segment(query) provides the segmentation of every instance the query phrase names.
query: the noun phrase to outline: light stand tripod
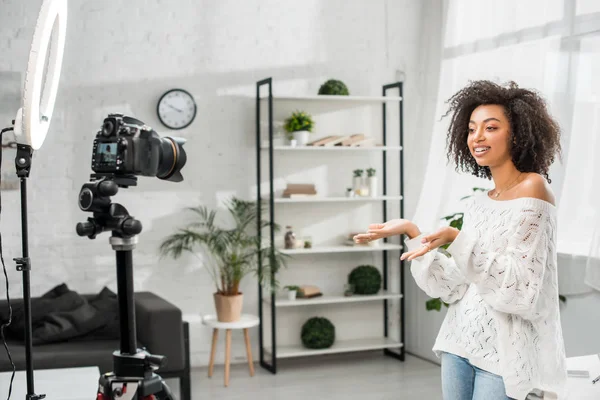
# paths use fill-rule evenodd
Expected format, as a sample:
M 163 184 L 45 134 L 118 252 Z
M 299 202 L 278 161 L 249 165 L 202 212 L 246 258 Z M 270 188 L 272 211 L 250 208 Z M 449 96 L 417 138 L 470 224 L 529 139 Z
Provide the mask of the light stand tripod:
M 110 197 L 115 195 L 120 187 L 136 186 L 137 180 L 136 176 L 121 176 L 92 174 L 92 182 L 83 185 L 79 197 L 79 205 L 82 210 L 93 212 L 93 217 L 89 217 L 86 222 L 78 223 L 76 229 L 79 236 L 86 236 L 92 239 L 104 231 L 113 231 L 109 241 L 116 254 L 117 280 L 120 329 L 120 350 L 113 353 L 113 372 L 103 374 L 99 379 L 98 400 L 174 400 L 169 388 L 158 374 L 153 372 L 165 364 L 166 360 L 164 356 L 150 354 L 137 348 L 134 299 L 132 251 L 137 243 L 137 236 L 142 230 L 141 222 L 131 217 L 122 205 L 111 202 Z
M 34 389 L 33 367 L 32 356 L 32 328 L 31 305 L 30 280 L 31 262 L 29 257 L 28 238 L 27 207 L 27 178 L 29 177 L 33 150 L 31 146 L 22 144 L 17 144 L 17 152 L 15 160 L 17 175 L 20 179 L 21 207 L 22 239 L 22 257 L 13 259 L 17 265 L 16 269 L 22 272 L 23 296 L 23 301 L 25 321 L 25 342 L 26 364 L 26 373 L 27 389 L 26 400 L 40 400 L 46 397 L 44 394 L 35 394 Z

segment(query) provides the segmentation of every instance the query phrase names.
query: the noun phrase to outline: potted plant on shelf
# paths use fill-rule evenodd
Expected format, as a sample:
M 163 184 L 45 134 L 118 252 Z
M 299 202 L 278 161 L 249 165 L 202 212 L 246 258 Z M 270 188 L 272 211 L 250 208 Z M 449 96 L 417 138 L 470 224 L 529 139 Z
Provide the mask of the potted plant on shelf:
M 280 268 L 285 265 L 285 257 L 276 249 L 271 254 L 271 248 L 263 246 L 257 233 L 257 203 L 244 201 L 234 197 L 226 202 L 226 207 L 234 223 L 234 227 L 220 227 L 215 222 L 217 212 L 204 206 L 187 208 L 195 214 L 195 219 L 166 238 L 160 246 L 161 256 L 169 255 L 177 259 L 186 251 L 196 255 L 199 250 L 205 265 L 215 285 L 214 301 L 218 320 L 222 322 L 231 322 L 239 320 L 243 304 L 243 294 L 239 290 L 240 283 L 245 276 L 255 273 L 261 285 L 270 285 L 271 290 L 276 290 L 278 284 L 275 279 L 271 280 Z M 269 221 L 260 221 L 261 229 L 269 226 Z M 276 224 L 273 229 L 280 230 Z M 259 265 L 259 254 L 261 261 Z
M 329 79 L 324 83 L 320 87 L 318 93 L 320 95 L 345 95 L 345 96 L 349 95 L 349 91 L 346 85 L 340 80 L 333 79 Z
M 298 290 L 300 289 L 299 286 L 293 285 L 284 286 L 286 287 L 284 288 L 287 289 L 288 297 L 289 300 L 294 300 L 296 299 Z
M 284 128 L 288 134 L 288 139 L 292 140 L 296 140 L 297 144 L 302 146 L 308 144 L 308 136 L 310 132 L 312 132 L 314 126 L 314 122 L 311 116 L 307 113 L 303 111 L 294 111 L 292 115 L 285 120 Z
M 366 170 L 367 174 L 367 185 L 370 197 L 376 197 L 377 195 L 377 181 L 376 170 L 373 168 L 369 168 Z

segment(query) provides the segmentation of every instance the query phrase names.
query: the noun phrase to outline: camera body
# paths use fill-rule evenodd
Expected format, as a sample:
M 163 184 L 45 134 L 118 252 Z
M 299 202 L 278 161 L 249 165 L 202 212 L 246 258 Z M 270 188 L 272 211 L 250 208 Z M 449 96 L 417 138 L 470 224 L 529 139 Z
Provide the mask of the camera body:
M 102 128 L 97 134 L 93 144 L 91 167 L 94 172 L 101 175 L 108 174 L 117 176 L 132 175 L 155 176 L 161 179 L 177 182 L 184 180 L 179 170 L 186 164 L 186 154 L 182 147 L 185 142 L 184 139 L 167 137 L 161 138 L 153 129 L 137 119 L 119 114 L 110 114 L 103 121 Z

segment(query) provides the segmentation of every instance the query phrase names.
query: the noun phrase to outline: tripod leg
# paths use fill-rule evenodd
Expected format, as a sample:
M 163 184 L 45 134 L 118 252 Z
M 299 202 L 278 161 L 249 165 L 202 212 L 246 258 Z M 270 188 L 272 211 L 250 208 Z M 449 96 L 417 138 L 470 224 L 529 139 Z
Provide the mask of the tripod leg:
M 226 335 L 225 368 L 225 386 L 227 387 L 229 383 L 230 364 L 231 346 L 231 336 L 232 334 L 231 329 L 227 329 L 226 331 Z
M 158 393 L 153 396 L 155 400 L 175 400 L 170 389 L 166 384 L 166 383 L 162 382 L 162 390 Z
M 213 331 L 212 344 L 208 373 L 208 377 L 212 377 L 214 365 L 216 350 L 218 339 L 218 329 L 214 327 Z
M 252 356 L 250 339 L 248 327 L 244 329 L 244 334 L 246 347 L 248 363 L 250 372 L 250 376 L 254 376 L 254 369 Z

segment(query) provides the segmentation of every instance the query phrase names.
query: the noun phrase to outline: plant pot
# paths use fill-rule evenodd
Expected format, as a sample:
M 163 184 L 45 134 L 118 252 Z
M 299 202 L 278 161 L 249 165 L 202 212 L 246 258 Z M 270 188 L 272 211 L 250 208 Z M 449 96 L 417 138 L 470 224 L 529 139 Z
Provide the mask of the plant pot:
M 367 180 L 369 196 L 374 197 L 378 196 L 377 195 L 377 185 L 378 181 L 376 176 L 372 176 L 367 178 Z
M 310 132 L 306 130 L 301 130 L 303 131 L 297 131 L 293 132 L 293 139 L 296 140 L 298 146 L 303 146 L 307 144 L 308 143 L 309 135 Z
M 295 300 L 297 295 L 297 291 L 295 290 L 291 290 L 289 291 L 288 292 L 288 300 Z
M 220 322 L 234 322 L 238 321 L 241 317 L 242 308 L 243 304 L 243 293 L 237 294 L 239 295 L 227 296 L 217 293 L 214 294 L 214 299 L 217 316 L 217 320 Z

